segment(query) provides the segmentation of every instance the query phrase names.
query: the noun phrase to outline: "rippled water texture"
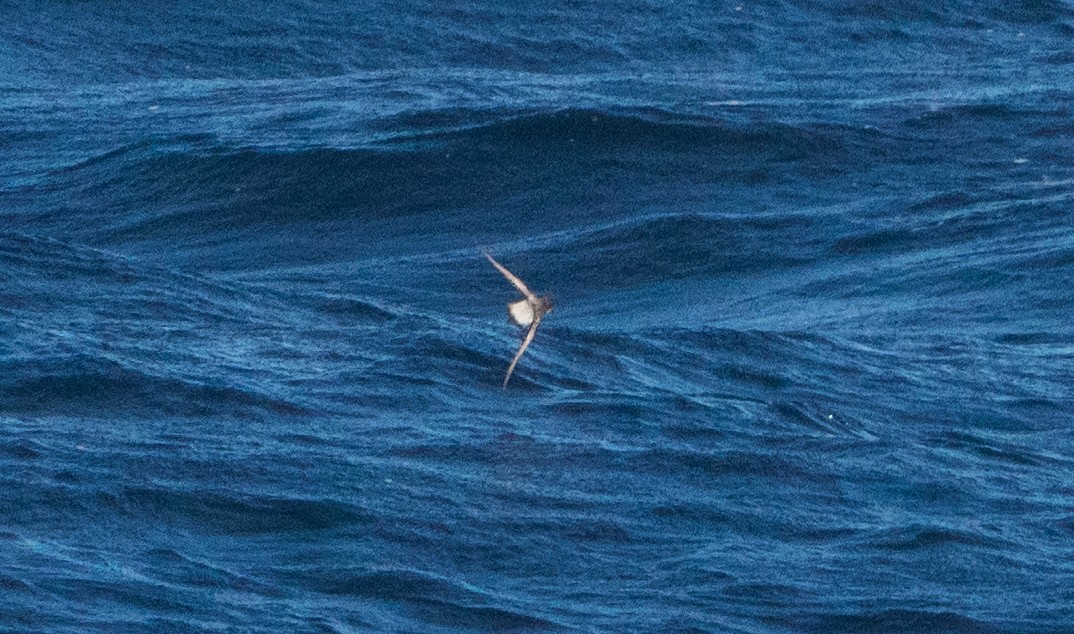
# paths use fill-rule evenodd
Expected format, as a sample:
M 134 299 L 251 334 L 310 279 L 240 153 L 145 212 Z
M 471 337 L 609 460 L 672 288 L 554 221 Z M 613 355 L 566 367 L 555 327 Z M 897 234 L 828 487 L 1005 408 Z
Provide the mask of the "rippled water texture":
M 321 3 L 134 3 L 129 5 L 9 2 L 0 33 L 0 631 L 501 632 L 1065 632 L 1074 629 L 1074 331 L 1070 323 L 1074 269 L 1074 8 L 1068 2 L 752 3 Z M 499 386 L 521 336 L 503 310 L 518 294 L 483 258 L 486 249 L 556 304 L 505 390 Z

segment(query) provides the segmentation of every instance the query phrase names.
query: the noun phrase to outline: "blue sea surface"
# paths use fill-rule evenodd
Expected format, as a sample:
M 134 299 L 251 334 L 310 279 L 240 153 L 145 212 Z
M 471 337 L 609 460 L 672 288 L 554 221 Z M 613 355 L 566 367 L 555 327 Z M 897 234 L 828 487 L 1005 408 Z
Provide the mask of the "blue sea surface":
M 1074 5 L 1069 0 L 897 2 L 830 0 L 685 1 L 403 2 L 9 2 L 0 10 L 0 632 L 492 632 L 979 633 L 1074 632 Z M 482 255 L 486 250 L 555 303 L 505 390 L 500 383 L 522 336 L 503 308 L 520 297 Z

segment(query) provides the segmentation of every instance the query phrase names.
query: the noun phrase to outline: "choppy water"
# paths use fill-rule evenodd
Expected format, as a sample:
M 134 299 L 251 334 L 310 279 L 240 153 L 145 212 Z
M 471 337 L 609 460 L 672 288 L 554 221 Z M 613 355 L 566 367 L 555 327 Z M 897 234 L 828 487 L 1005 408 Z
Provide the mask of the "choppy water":
M 1069 2 L 759 3 L 345 4 L 221 2 L 211 7 L 7 2 L 0 47 L 0 631 L 673 632 L 1065 632 L 1074 628 L 1074 224 L 1074 7 Z M 520 337 L 503 312 L 516 293 L 480 255 L 485 248 L 557 303 L 505 391 L 499 385 Z

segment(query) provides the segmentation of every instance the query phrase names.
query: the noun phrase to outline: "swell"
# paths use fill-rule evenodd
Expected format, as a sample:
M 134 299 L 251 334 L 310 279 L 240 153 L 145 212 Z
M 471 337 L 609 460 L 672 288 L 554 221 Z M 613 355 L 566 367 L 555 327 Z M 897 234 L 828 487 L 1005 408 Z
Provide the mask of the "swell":
M 404 605 L 411 618 L 420 623 L 494 632 L 552 631 L 564 629 L 553 621 L 529 614 L 519 608 L 496 605 L 509 602 L 477 587 L 425 571 L 412 569 L 399 569 L 359 570 L 348 568 L 319 571 L 316 577 L 304 578 L 301 583 L 309 589 L 320 593 L 387 602 Z
M 153 517 L 166 521 L 170 524 L 225 535 L 254 535 L 322 531 L 351 528 L 357 525 L 369 526 L 376 521 L 366 510 L 351 504 L 325 499 L 300 499 L 277 495 L 259 494 L 255 495 L 224 491 L 188 491 L 164 488 L 128 487 L 117 495 L 117 502 L 125 512 L 136 518 Z
M 306 412 L 305 408 L 277 396 L 260 393 L 247 386 L 230 385 L 160 376 L 125 366 L 108 358 L 79 354 L 68 358 L 40 358 L 32 360 L 0 362 L 4 377 L 0 382 L 0 396 L 7 414 L 42 416 L 134 417 L 169 415 L 173 416 L 194 417 L 229 415 L 240 417 L 250 416 L 258 412 L 267 416 L 296 415 Z
M 802 263 L 866 257 L 893 261 L 906 254 L 990 239 L 1005 247 L 1012 232 L 1053 231 L 1067 202 L 1056 189 L 981 192 L 978 183 L 949 183 L 956 161 L 974 161 L 973 153 L 949 155 L 938 149 L 955 131 L 966 138 L 1000 127 L 1017 136 L 1053 122 L 1058 113 L 986 104 L 943 108 L 922 118 L 900 121 L 890 133 L 864 125 L 794 124 L 760 118 L 745 121 L 648 108 L 563 109 L 529 111 L 424 111 L 378 121 L 388 139 L 349 149 L 323 148 L 282 151 L 222 145 L 205 135 L 161 138 L 123 147 L 50 175 L 41 185 L 22 188 L 9 196 L 8 226 L 199 268 L 256 270 L 476 247 L 509 234 L 524 234 L 553 248 L 582 250 L 594 260 L 614 261 L 622 267 L 620 281 L 645 281 L 687 263 L 686 275 L 709 275 L 715 271 L 788 270 Z M 970 285 L 1018 283 L 1007 267 L 971 267 L 962 273 Z M 901 179 L 918 179 L 925 194 L 916 199 L 892 201 L 888 193 Z M 877 190 L 861 201 L 861 192 L 844 190 L 848 181 L 859 180 Z M 820 198 L 810 197 L 800 206 L 804 191 L 824 192 Z M 1014 228 L 1005 220 L 1013 212 L 1022 218 Z M 992 160 L 990 171 L 1008 167 Z M 913 289 L 916 279 L 898 283 Z
M 561 187 L 563 194 L 545 202 L 555 208 L 581 203 L 595 191 L 643 196 L 645 186 L 730 184 L 828 176 L 852 169 L 860 149 L 883 141 L 869 129 L 795 126 L 771 122 L 739 124 L 716 119 L 649 110 L 618 112 L 567 109 L 502 118 L 494 113 L 481 125 L 451 131 L 399 136 L 352 150 L 324 148 L 286 152 L 212 145 L 203 138 L 162 139 L 121 148 L 51 175 L 44 184 L 16 191 L 11 222 L 100 243 L 128 245 L 166 239 L 186 244 L 220 244 L 283 232 L 331 238 L 332 231 L 359 223 L 403 221 L 465 210 L 478 211 L 477 230 L 492 223 L 497 202 L 511 204 L 518 191 L 545 191 Z M 552 224 L 563 224 L 566 211 L 552 213 Z M 540 218 L 534 211 L 522 214 L 522 220 Z
M 976 619 L 956 611 L 903 608 L 881 610 L 820 614 L 789 620 L 796 628 L 806 632 L 841 632 L 854 633 L 908 631 L 922 631 L 965 634 L 997 634 L 1005 630 L 990 621 Z
M 833 146 L 836 140 L 821 127 L 796 126 L 775 121 L 744 124 L 712 116 L 674 112 L 655 108 L 628 109 L 624 108 L 596 109 L 566 108 L 540 112 L 513 114 L 458 130 L 397 137 L 391 143 L 407 147 L 419 147 L 421 142 L 436 142 L 456 146 L 475 146 L 485 151 L 501 152 L 505 148 L 517 149 L 520 155 L 568 151 L 563 153 L 643 152 L 711 150 L 715 154 L 731 152 L 764 154 L 765 161 L 791 161 L 812 153 L 809 146 Z

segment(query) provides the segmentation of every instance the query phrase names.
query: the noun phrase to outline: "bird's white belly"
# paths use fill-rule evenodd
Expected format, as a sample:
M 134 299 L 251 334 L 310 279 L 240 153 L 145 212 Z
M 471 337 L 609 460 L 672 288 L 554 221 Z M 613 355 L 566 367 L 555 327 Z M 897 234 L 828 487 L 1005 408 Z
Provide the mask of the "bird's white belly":
M 508 304 L 508 311 L 511 318 L 515 323 L 521 326 L 528 326 L 534 321 L 534 312 L 528 300 L 524 300 Z

